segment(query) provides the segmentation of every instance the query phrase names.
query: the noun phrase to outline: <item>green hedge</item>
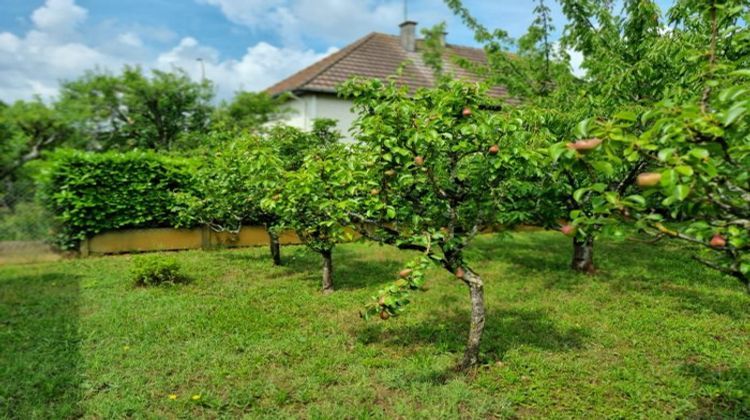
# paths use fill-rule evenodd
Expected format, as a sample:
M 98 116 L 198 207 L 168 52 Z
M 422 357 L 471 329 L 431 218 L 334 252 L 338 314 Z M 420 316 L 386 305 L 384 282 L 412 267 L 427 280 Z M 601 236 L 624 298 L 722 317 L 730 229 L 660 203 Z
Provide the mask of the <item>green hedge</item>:
M 58 228 L 58 244 L 65 249 L 75 248 L 79 242 L 100 232 L 128 228 L 176 226 L 178 211 L 173 192 L 190 190 L 192 186 L 191 173 L 196 165 L 193 161 L 161 155 L 151 152 L 95 153 L 66 150 L 54 153 L 49 167 L 42 179 L 42 199 L 49 211 L 54 215 Z

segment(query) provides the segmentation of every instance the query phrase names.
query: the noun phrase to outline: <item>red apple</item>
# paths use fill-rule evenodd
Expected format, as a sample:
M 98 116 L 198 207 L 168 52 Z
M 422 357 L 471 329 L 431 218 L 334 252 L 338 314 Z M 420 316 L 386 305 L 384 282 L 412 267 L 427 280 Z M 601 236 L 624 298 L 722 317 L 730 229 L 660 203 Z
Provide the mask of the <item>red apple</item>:
M 422 166 L 424 163 L 424 158 L 421 156 L 416 156 L 414 159 L 414 161 L 415 165 L 420 166 Z
M 410 276 L 413 271 L 412 269 L 404 269 L 399 272 L 399 276 L 402 278 L 406 278 Z
M 462 279 L 464 278 L 465 274 L 464 268 L 460 267 L 456 270 L 455 274 L 457 278 Z
M 389 313 L 385 311 L 381 311 L 380 316 L 380 317 L 382 320 L 386 320 L 390 318 L 390 314 Z
M 722 236 L 719 234 L 714 234 L 710 241 L 710 246 L 714 247 L 715 248 L 722 248 L 726 246 L 726 239 Z
M 462 110 L 462 115 L 463 117 L 467 117 L 471 116 L 472 112 L 470 108 L 466 107 Z
M 496 155 L 499 151 L 499 146 L 495 144 L 490 147 L 488 151 L 491 155 Z
M 652 187 L 658 185 L 662 177 L 661 173 L 655 172 L 645 172 L 647 173 L 642 173 L 637 176 L 636 181 L 637 185 L 641 187 Z

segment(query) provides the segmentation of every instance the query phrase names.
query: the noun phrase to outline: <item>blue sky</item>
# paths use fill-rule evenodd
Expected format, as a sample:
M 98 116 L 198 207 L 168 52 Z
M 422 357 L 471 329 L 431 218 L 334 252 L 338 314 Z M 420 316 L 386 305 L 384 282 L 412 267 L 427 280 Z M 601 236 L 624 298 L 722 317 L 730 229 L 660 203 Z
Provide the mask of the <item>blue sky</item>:
M 0 0 L 0 100 L 26 99 L 36 94 L 46 97 L 54 96 L 59 80 L 77 78 L 87 69 L 98 68 L 116 71 L 126 64 L 137 64 L 147 68 L 168 69 L 181 66 L 197 80 L 201 71 L 196 58 L 203 58 L 207 77 L 216 83 L 219 98 L 229 98 L 237 89 L 260 90 L 372 31 L 396 33 L 403 18 L 403 0 L 38 0 Z M 465 4 L 490 28 L 502 27 L 515 36 L 522 34 L 532 20 L 533 0 L 465 0 Z M 474 45 L 471 34 L 448 10 L 441 0 L 408 0 L 409 19 L 418 21 L 422 28 L 445 20 L 448 24 L 448 43 Z M 560 10 L 554 1 L 549 1 L 558 29 L 564 24 Z M 671 0 L 660 0 L 664 7 Z

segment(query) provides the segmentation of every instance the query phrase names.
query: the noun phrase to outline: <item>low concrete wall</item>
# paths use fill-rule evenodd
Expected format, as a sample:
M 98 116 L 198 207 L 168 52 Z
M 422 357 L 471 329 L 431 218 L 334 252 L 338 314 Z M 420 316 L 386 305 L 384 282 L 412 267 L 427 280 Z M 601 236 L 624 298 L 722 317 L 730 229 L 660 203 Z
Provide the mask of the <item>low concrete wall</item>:
M 221 247 L 243 247 L 269 245 L 269 239 L 265 229 L 257 226 L 244 226 L 237 235 L 226 232 L 216 232 L 206 227 L 189 229 L 162 228 L 134 229 L 102 233 L 82 242 L 80 248 L 81 256 L 87 256 L 93 254 L 113 254 L 135 252 L 160 251 L 170 251 L 194 249 L 209 249 Z M 279 239 L 281 244 L 297 244 L 302 243 L 294 232 L 283 232 Z

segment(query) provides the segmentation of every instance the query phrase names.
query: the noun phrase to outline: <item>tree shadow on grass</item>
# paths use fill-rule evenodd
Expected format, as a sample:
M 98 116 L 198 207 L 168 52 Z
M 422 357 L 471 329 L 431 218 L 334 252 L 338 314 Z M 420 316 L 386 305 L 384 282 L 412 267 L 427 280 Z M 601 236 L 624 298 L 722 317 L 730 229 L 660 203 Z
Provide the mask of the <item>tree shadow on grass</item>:
M 696 378 L 701 386 L 701 397 L 698 398 L 696 410 L 686 418 L 698 418 L 702 419 L 713 418 L 750 418 L 750 368 L 745 367 L 737 368 L 715 368 L 693 364 L 683 366 L 683 373 Z
M 493 240 L 477 241 L 472 250 L 486 260 L 506 261 L 513 266 L 514 275 L 522 277 L 524 272 L 540 277 L 547 288 L 569 290 L 592 281 L 607 283 L 617 293 L 639 292 L 661 297 L 673 298 L 682 309 L 697 312 L 708 310 L 718 314 L 741 318 L 750 311 L 750 300 L 736 294 L 724 294 L 711 291 L 718 289 L 735 290 L 741 295 L 744 291 L 739 283 L 704 268 L 691 259 L 691 250 L 671 243 L 648 245 L 633 241 L 598 241 L 594 260 L 600 270 L 592 276 L 575 273 L 570 270 L 569 263 L 572 251 L 569 241 L 555 238 L 531 243 L 522 241 Z M 696 287 L 710 285 L 711 289 Z
M 75 276 L 56 273 L 49 273 L 36 276 L 20 276 L 0 281 L 0 417 L 13 418 L 72 418 L 81 416 L 80 405 L 82 376 L 80 372 L 82 357 L 80 350 L 79 323 L 78 315 L 80 302 L 79 279 Z
M 399 261 L 391 260 L 370 260 L 361 257 L 361 253 L 341 247 L 336 247 L 333 254 L 333 281 L 335 290 L 350 290 L 364 288 L 374 285 L 381 285 L 396 280 L 398 271 L 403 267 Z M 285 266 L 290 273 L 303 273 L 303 279 L 319 282 L 322 274 L 322 260 L 318 254 L 308 249 L 303 252 L 296 252 L 294 258 L 288 259 Z
M 273 262 L 268 245 L 263 246 L 232 248 L 226 248 L 206 251 L 212 256 L 228 262 L 241 264 L 245 263 L 262 264 L 272 266 Z M 301 254 L 298 250 L 303 245 L 286 245 L 281 247 L 282 266 L 286 264 L 287 260 L 294 259 L 296 255 Z
M 562 328 L 542 311 L 517 309 L 509 310 L 491 310 L 487 311 L 485 328 L 481 348 L 482 362 L 487 363 L 500 361 L 509 350 L 523 346 L 559 352 L 581 348 L 590 335 L 588 330 L 578 327 Z M 386 328 L 380 323 L 369 323 L 357 333 L 357 340 L 364 344 L 380 343 L 387 346 L 409 348 L 413 347 L 430 346 L 438 352 L 454 353 L 459 359 L 465 349 L 469 324 L 469 313 L 461 313 L 453 311 L 447 314 L 440 312 L 416 324 L 401 325 L 391 328 Z M 434 371 L 423 377 L 424 381 L 440 383 L 452 376 L 452 372 Z
M 334 280 L 335 286 L 339 289 L 347 290 L 365 288 L 375 285 L 381 285 L 390 283 L 394 281 L 398 278 L 398 273 L 403 267 L 403 263 L 396 260 L 369 260 L 361 257 L 361 252 L 356 251 L 345 248 L 338 249 L 334 256 Z

